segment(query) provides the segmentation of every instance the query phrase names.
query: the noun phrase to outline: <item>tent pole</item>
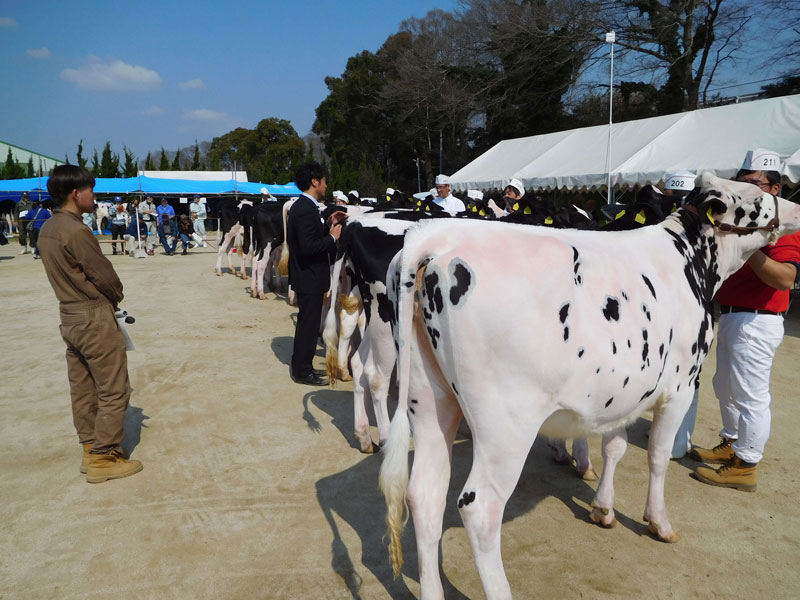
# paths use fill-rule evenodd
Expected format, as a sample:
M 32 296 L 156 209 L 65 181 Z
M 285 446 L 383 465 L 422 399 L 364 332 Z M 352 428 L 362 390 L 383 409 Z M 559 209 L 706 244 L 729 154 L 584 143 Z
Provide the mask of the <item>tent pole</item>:
M 613 199 L 613 191 L 611 183 L 610 160 L 611 154 L 613 111 L 613 70 L 614 52 L 615 32 L 606 33 L 605 41 L 611 44 L 610 55 L 610 73 L 609 96 L 609 120 L 606 164 L 607 178 L 607 203 L 612 205 Z

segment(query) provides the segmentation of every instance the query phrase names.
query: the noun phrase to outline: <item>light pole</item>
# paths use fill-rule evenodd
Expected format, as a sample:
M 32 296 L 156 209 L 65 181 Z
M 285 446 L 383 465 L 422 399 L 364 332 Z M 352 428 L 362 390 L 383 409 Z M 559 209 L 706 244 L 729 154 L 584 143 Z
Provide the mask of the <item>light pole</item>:
M 613 117 L 613 69 L 614 53 L 615 31 L 605 33 L 605 42 L 611 44 L 610 55 L 610 73 L 609 96 L 609 118 L 608 135 L 606 163 L 607 179 L 607 199 L 608 205 L 612 203 L 613 192 L 611 182 L 611 177 L 610 166 L 612 129 Z
M 421 181 L 420 168 L 420 164 L 419 157 L 415 157 L 414 161 L 416 165 L 417 172 L 418 186 L 418 192 L 421 192 Z

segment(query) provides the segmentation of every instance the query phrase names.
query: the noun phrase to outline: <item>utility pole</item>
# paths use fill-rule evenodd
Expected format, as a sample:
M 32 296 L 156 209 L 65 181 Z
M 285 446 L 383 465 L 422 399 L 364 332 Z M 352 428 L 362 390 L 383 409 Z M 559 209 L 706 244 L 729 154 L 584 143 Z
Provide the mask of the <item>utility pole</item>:
M 442 130 L 440 130 L 439 159 L 439 173 L 440 173 L 444 174 L 443 159 L 443 134 Z

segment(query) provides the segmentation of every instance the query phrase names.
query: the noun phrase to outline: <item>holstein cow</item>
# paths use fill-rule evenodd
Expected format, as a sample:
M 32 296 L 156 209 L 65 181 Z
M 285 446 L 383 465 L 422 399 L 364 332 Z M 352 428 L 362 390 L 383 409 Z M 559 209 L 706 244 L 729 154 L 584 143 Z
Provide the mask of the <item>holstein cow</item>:
M 698 372 L 713 340 L 711 301 L 718 287 L 756 250 L 783 234 L 800 230 L 800 206 L 762 192 L 755 186 L 723 180 L 705 173 L 683 207 L 660 224 L 624 232 L 575 231 L 467 221 L 423 222 L 408 230 L 403 251 L 390 268 L 390 295 L 397 304 L 399 403 L 391 427 L 380 474 L 380 486 L 386 498 L 390 552 L 396 575 L 402 564 L 401 538 L 406 498 L 414 518 L 422 598 L 442 598 L 438 556 L 454 435 L 463 414 L 473 433 L 473 465 L 457 502 L 488 599 L 512 597 L 502 564 L 500 531 L 504 510 L 537 433 L 566 438 L 602 433 L 604 466 L 590 517 L 604 527 L 615 524 L 613 473 L 626 448 L 625 427 L 650 407 L 655 411 L 648 447 L 650 478 L 644 517 L 657 539 L 672 543 L 679 539 L 668 518 L 664 500 L 664 481 L 675 433 L 691 401 Z M 415 449 L 410 479 L 408 465 L 409 435 L 413 428 Z M 468 348 L 488 350 L 480 363 L 473 360 Z M 496 310 L 496 290 L 503 290 L 504 310 Z M 504 266 L 486 258 L 505 254 Z M 637 261 L 619 261 L 620 256 L 635 256 Z
M 242 279 L 247 279 L 246 270 L 246 259 L 250 249 L 253 203 L 248 200 L 241 200 L 237 206 L 228 204 L 220 207 L 219 233 L 222 237 L 219 243 L 215 271 L 218 276 L 222 276 L 222 262 L 223 256 L 227 257 L 228 265 L 233 275 L 238 275 L 231 259 L 231 255 L 237 236 L 241 236 L 243 241 L 236 247 L 242 264 L 240 274 Z
M 253 256 L 252 263 L 251 296 L 254 298 L 265 299 L 264 284 L 265 275 L 269 277 L 268 287 L 272 288 L 272 267 L 276 264 L 285 240 L 282 214 L 283 210 L 282 205 L 275 202 L 265 202 L 253 208 L 252 215 L 252 236 Z

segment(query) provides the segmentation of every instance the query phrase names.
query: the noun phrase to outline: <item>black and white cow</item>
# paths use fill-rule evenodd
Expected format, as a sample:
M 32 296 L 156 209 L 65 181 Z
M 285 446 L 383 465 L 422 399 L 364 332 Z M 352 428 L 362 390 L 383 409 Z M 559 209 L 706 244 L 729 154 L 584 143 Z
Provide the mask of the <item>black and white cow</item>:
M 227 257 L 228 265 L 232 274 L 239 276 L 243 279 L 247 279 L 246 268 L 246 259 L 250 252 L 250 241 L 252 222 L 253 203 L 248 200 L 241 200 L 238 205 L 224 204 L 219 209 L 220 220 L 219 225 L 219 233 L 222 237 L 219 242 L 215 271 L 218 276 L 222 276 L 222 262 L 223 256 Z M 240 272 L 238 275 L 230 257 L 235 246 L 241 262 Z M 241 244 L 237 244 L 238 239 L 242 240 Z
M 265 276 L 270 278 L 268 286 L 272 288 L 272 268 L 279 263 L 281 250 L 284 244 L 283 205 L 276 202 L 265 202 L 253 208 L 252 213 L 252 242 L 253 250 L 251 288 L 251 296 L 254 298 L 265 299 L 264 282 Z
M 651 407 L 655 412 L 649 440 L 650 481 L 644 515 L 654 536 L 669 543 L 679 539 L 667 516 L 664 498 L 665 475 L 675 434 L 693 396 L 695 379 L 713 341 L 711 299 L 723 280 L 739 268 L 754 251 L 781 235 L 800 230 L 800 206 L 764 193 L 755 186 L 727 181 L 704 174 L 685 206 L 658 225 L 622 232 L 561 230 L 467 221 L 423 222 L 408 230 L 403 251 L 389 269 L 389 292 L 397 307 L 399 405 L 392 422 L 380 475 L 380 486 L 386 498 L 390 551 L 396 575 L 403 561 L 400 542 L 406 499 L 415 521 L 422 598 L 443 598 L 439 572 L 439 544 L 450 470 L 451 448 L 459 421 L 465 416 L 473 435 L 473 465 L 457 502 L 488 599 L 512 597 L 501 559 L 501 525 L 505 506 L 515 486 L 532 443 L 539 431 L 555 437 L 579 437 L 589 433 L 603 433 L 603 468 L 590 519 L 607 527 L 615 523 L 613 473 L 626 448 L 625 427 Z M 478 368 L 464 348 L 487 348 L 486 360 Z M 413 427 L 415 450 L 410 479 L 408 465 L 409 437 Z M 495 290 L 504 290 L 505 310 L 496 310 Z M 507 257 L 504 266 L 488 258 L 502 253 Z M 619 256 L 636 256 L 636 261 L 619 261 Z

